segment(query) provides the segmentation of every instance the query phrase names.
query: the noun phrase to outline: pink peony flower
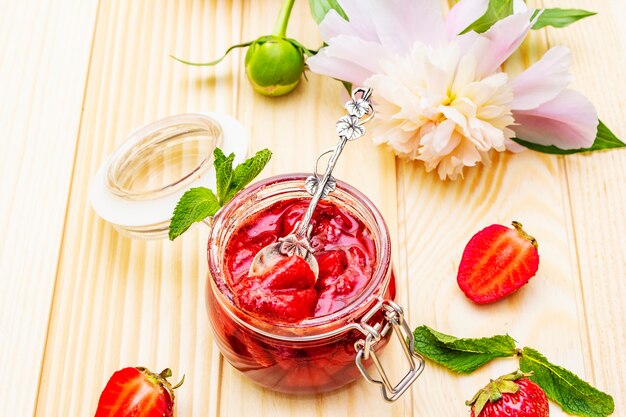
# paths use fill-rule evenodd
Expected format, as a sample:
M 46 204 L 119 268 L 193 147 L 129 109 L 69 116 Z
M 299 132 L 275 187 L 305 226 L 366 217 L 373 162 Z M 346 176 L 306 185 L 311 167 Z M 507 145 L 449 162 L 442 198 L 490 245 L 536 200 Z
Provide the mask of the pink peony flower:
M 399 156 L 424 161 L 427 171 L 436 169 L 441 179 L 462 177 L 464 167 L 490 163 L 490 152 L 517 151 L 525 149 L 510 139 L 516 137 L 535 143 L 569 149 L 591 146 L 595 138 L 598 121 L 594 107 L 584 96 L 566 88 L 572 79 L 568 71 L 571 58 L 567 48 L 555 47 L 548 51 L 541 60 L 514 79 L 501 71 L 501 65 L 519 46 L 532 27 L 532 12 L 520 1 L 516 3 L 516 13 L 498 22 L 482 35 L 474 32 L 457 35 L 486 11 L 488 0 L 460 0 L 443 19 L 438 0 L 339 0 L 348 17 L 347 22 L 331 9 L 320 25 L 321 36 L 328 45 L 306 61 L 312 71 L 374 89 L 377 117 L 372 120 L 372 132 L 375 143 L 389 145 Z

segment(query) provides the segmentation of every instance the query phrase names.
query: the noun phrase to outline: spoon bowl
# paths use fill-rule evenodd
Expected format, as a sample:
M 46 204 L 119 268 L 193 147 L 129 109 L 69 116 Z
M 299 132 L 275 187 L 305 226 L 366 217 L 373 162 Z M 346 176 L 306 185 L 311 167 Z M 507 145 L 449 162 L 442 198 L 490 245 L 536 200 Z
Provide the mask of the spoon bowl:
M 249 273 L 250 276 L 258 276 L 263 275 L 271 270 L 280 260 L 286 256 L 281 250 L 281 247 L 285 242 L 276 242 L 265 247 L 257 253 L 253 260 Z M 303 256 L 299 254 L 295 254 L 295 256 L 301 256 L 309 266 L 314 274 L 316 281 L 319 274 L 319 267 L 316 259 L 311 252 L 307 251 Z

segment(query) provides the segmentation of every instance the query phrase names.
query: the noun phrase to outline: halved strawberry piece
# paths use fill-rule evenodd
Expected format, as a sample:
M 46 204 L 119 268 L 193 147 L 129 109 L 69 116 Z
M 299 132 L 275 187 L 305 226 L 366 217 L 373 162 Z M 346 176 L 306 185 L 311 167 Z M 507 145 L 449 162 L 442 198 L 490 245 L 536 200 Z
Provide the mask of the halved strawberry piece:
M 538 245 L 536 240 L 524 232 L 520 223 L 513 222 L 513 229 L 497 224 L 491 225 L 474 235 L 470 240 L 465 248 L 459 268 L 457 278 L 457 283 L 466 296 L 476 303 L 483 304 L 497 301 L 516 291 L 530 280 L 537 273 L 539 261 Z
M 314 286 L 316 278 L 308 263 L 304 259 L 299 256 L 290 256 L 282 259 L 273 266 L 271 270 L 264 274 L 261 278 L 264 287 L 271 289 L 308 289 Z
M 166 369 L 159 374 L 154 374 L 145 368 L 139 367 L 135 368 L 129 367 L 115 372 L 109 380 L 100 397 L 95 417 L 133 417 L 137 416 L 152 417 L 173 417 L 174 397 L 173 390 L 179 387 L 183 381 L 172 387 L 167 379 L 172 374 L 170 369 Z
M 244 310 L 257 315 L 274 321 L 295 322 L 313 316 L 314 311 L 317 304 L 317 292 L 313 289 L 295 290 L 297 289 L 281 290 L 268 290 L 263 288 L 259 288 L 254 290 L 246 291 L 239 293 L 237 299 L 239 304 Z
M 322 280 L 327 277 L 336 277 L 344 272 L 348 266 L 348 261 L 344 251 L 336 250 L 326 252 L 317 257 L 317 260 L 319 268 L 319 280 Z
M 239 305 L 245 310 L 262 317 L 274 320 L 293 322 L 313 316 L 318 297 L 317 293 L 313 287 L 315 283 L 315 275 L 306 261 L 298 256 L 291 256 L 280 260 L 266 274 L 259 276 L 249 276 L 243 279 L 233 288 Z

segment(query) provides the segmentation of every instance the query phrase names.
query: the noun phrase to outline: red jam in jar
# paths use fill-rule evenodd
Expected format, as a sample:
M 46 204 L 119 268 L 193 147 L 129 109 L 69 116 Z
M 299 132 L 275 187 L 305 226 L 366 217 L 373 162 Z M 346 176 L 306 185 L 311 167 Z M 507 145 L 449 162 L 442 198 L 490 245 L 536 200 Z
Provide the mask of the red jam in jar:
M 233 291 L 235 301 L 241 308 L 266 320 L 296 322 L 307 318 L 324 316 L 340 310 L 354 301 L 371 279 L 376 261 L 374 237 L 363 221 L 344 207 L 325 201 L 319 203 L 312 217 L 310 241 L 319 267 L 319 273 L 317 281 L 307 262 L 296 255 L 282 260 L 263 276 L 247 276 L 254 257 L 261 249 L 292 232 L 297 222 L 303 218 L 310 200 L 293 198 L 276 202 L 251 216 L 238 227 L 227 243 L 225 253 L 226 283 Z
M 311 243 L 320 268 L 317 281 L 307 263 L 297 257 L 285 258 L 264 276 L 248 277 L 251 261 L 259 250 L 292 232 L 297 222 L 302 218 L 311 198 L 304 188 L 305 175 L 285 175 L 267 179 L 243 190 L 215 216 L 208 247 L 209 275 L 207 285 L 207 307 L 216 342 L 225 358 L 237 369 L 261 385 L 280 392 L 310 394 L 334 390 L 359 378 L 361 374 L 355 363 L 356 352 L 355 344 L 365 338 L 361 320 L 369 316 L 368 324 L 383 323 L 384 311 L 371 312 L 382 299 L 394 300 L 395 284 L 390 265 L 390 244 L 388 232 L 381 215 L 369 200 L 357 190 L 338 180 L 336 190 L 320 202 L 312 218 Z M 387 338 L 382 338 L 376 346 L 376 352 L 385 345 Z

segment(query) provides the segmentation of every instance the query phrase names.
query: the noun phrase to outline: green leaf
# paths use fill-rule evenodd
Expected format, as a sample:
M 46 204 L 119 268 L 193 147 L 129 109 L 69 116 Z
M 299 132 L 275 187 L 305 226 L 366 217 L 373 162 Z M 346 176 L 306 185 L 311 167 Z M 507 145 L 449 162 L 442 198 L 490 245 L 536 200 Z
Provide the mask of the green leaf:
M 596 139 L 591 147 L 585 148 L 563 150 L 552 145 L 550 146 L 540 145 L 517 138 L 513 138 L 514 141 L 534 151 L 549 154 L 565 155 L 585 152 L 589 152 L 607 149 L 626 147 L 626 144 L 619 140 L 606 126 L 602 121 L 599 121 Z
M 238 192 L 242 189 L 258 175 L 268 163 L 273 153 L 267 149 L 262 150 L 257 152 L 255 155 L 236 167 L 233 172 L 229 190 L 225 200 L 229 201 Z
M 172 55 L 169 56 L 177 61 L 187 65 L 196 66 L 212 66 L 217 64 L 221 62 L 233 49 L 238 48 L 246 47 L 250 46 L 253 42 L 252 41 L 230 46 L 226 51 L 223 56 L 215 60 L 209 62 L 203 63 L 198 63 L 186 61 L 176 57 Z
M 349 20 L 347 16 L 337 1 L 338 0 L 309 0 L 309 5 L 311 12 L 311 14 L 317 24 L 318 24 L 323 20 L 326 15 L 331 9 L 336 11 L 341 17 L 347 21 Z
M 232 166 L 235 155 L 233 152 L 227 158 L 219 148 L 214 149 L 214 166 L 216 173 L 217 197 L 222 207 L 226 203 L 226 199 L 230 186 L 233 174 L 233 170 Z
M 215 214 L 220 208 L 217 198 L 211 190 L 204 187 L 193 188 L 183 194 L 176 206 L 169 227 L 169 239 L 173 240 L 184 232 L 193 224 Z
M 341 81 L 342 84 L 346 90 L 348 94 L 352 95 L 352 83 L 345 81 Z
M 426 326 L 420 326 L 414 332 L 415 350 L 427 358 L 456 372 L 465 373 L 470 373 L 495 358 L 515 356 L 515 342 L 509 335 L 497 335 L 492 337 L 473 339 L 469 338 L 461 339 L 438 332 Z
M 486 12 L 458 35 L 461 35 L 473 31 L 479 33 L 483 33 L 493 26 L 496 22 L 513 14 L 513 0 L 490 0 Z
M 195 222 L 201 221 L 208 217 L 213 215 L 232 198 L 235 194 L 246 186 L 250 181 L 256 177 L 270 160 L 272 153 L 266 149 L 260 151 L 253 157 L 240 164 L 233 171 L 232 164 L 235 156 L 232 152 L 228 157 L 217 147 L 214 151 L 214 165 L 216 172 L 216 179 L 218 194 L 217 197 L 212 190 L 203 187 L 193 188 L 183 194 L 176 206 L 169 227 L 169 239 L 173 240 L 184 232 Z
M 538 19 L 533 26 L 532 29 L 540 29 L 547 26 L 559 28 L 565 27 L 577 21 L 590 16 L 596 15 L 597 13 L 580 9 L 547 8 L 542 10 L 542 12 Z M 533 16 L 533 18 L 541 11 L 537 10 Z
M 563 368 L 550 363 L 547 358 L 534 349 L 525 347 L 520 358 L 520 367 L 523 372 L 534 372 L 530 378 L 544 390 L 548 398 L 560 405 L 565 412 L 574 415 L 588 417 L 604 417 L 614 413 L 614 401 L 611 396 L 594 388 L 571 372 Z

